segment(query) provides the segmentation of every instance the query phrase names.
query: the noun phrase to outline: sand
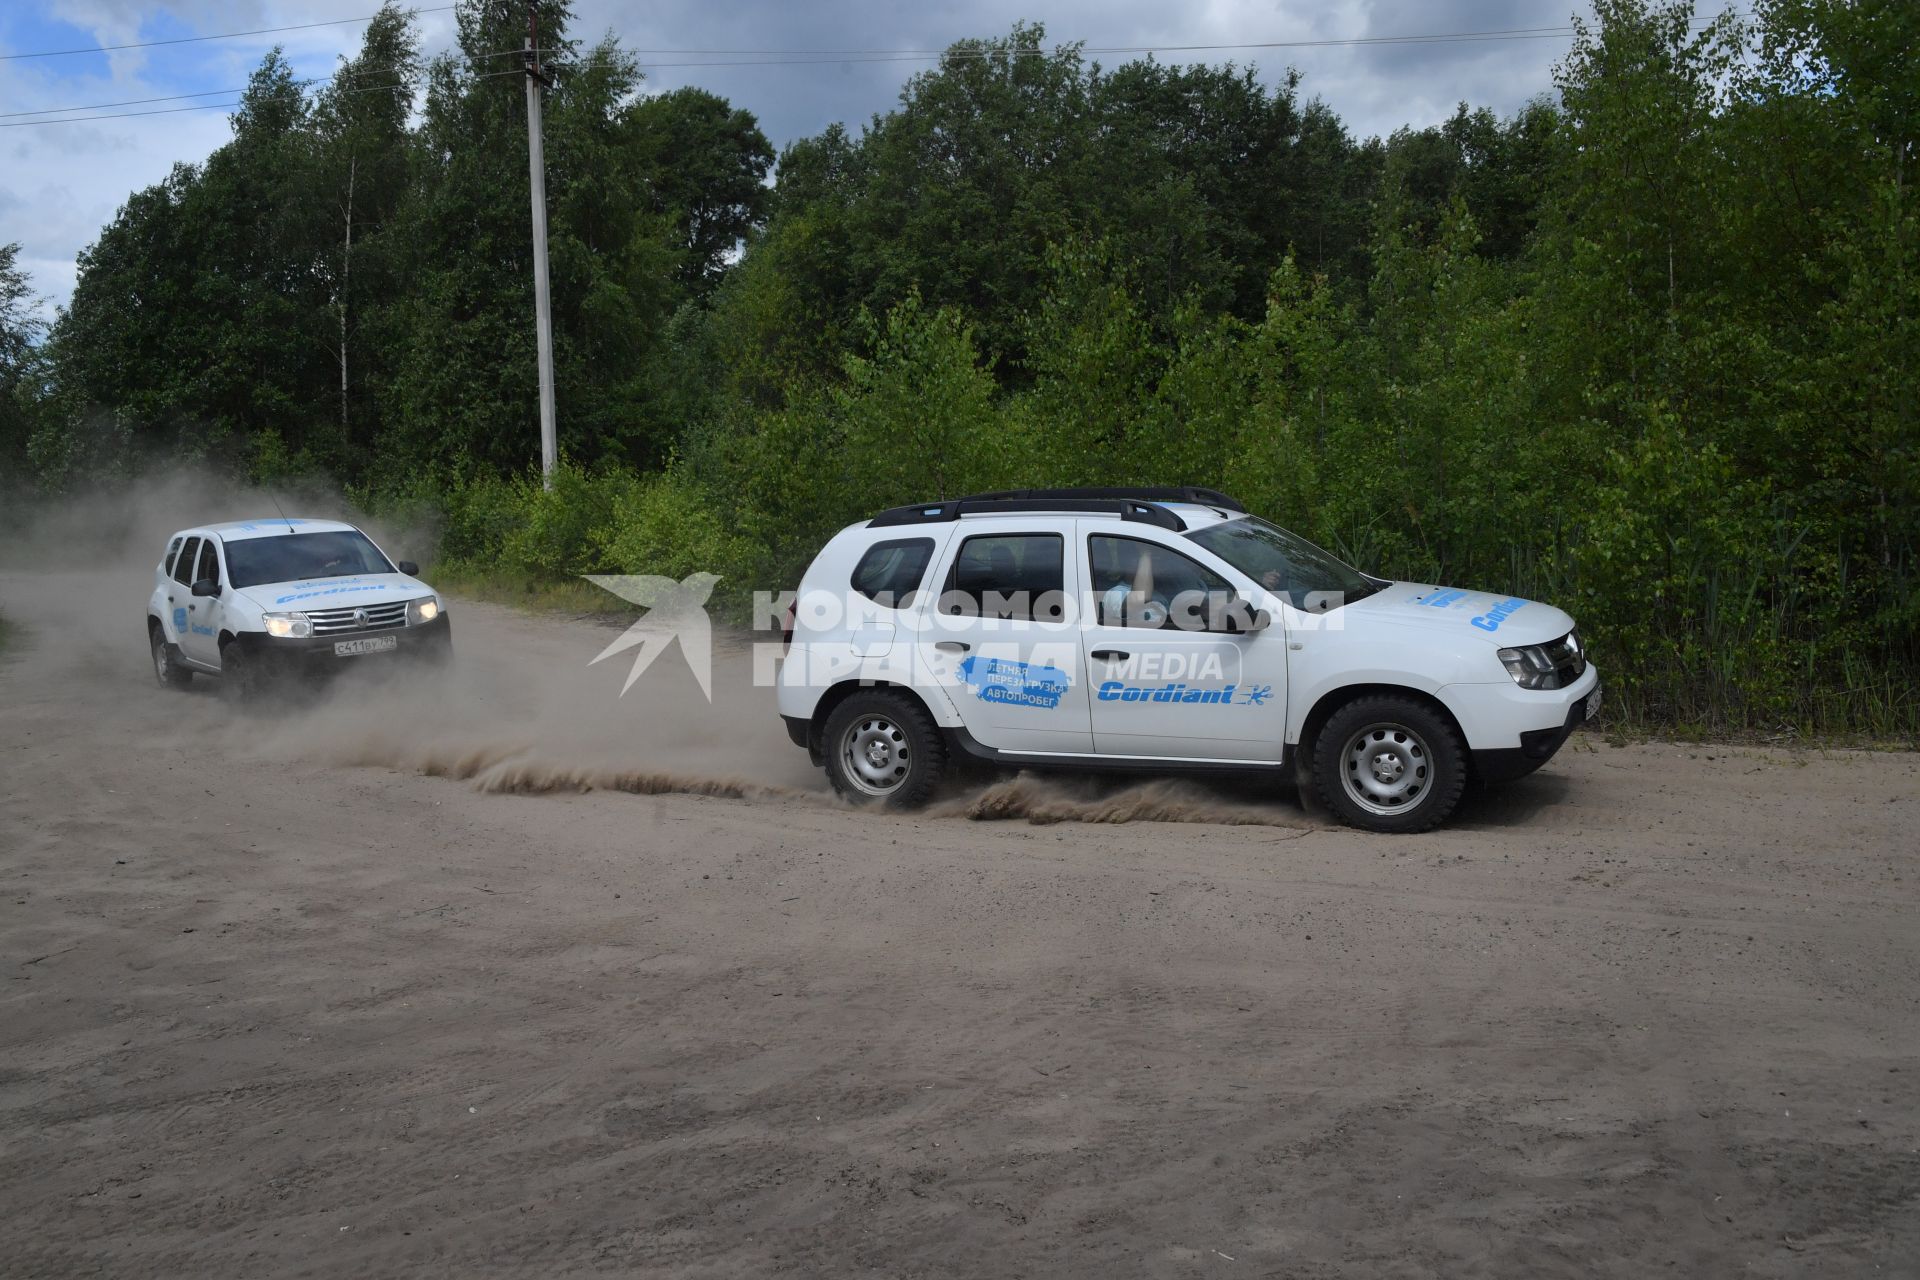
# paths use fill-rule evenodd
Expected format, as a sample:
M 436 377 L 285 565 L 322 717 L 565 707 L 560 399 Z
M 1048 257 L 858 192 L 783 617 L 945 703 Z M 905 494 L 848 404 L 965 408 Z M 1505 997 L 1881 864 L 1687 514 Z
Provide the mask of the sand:
M 1334 1276 L 1914 1275 L 1920 1254 L 1920 935 L 1914 850 L 1920 776 L 1914 755 L 1574 742 L 1542 775 L 1471 800 L 1451 826 L 1422 837 L 1380 838 L 1332 827 L 1288 790 L 971 781 L 920 817 L 853 811 L 835 802 L 730 654 L 709 709 L 673 658 L 620 699 L 623 663 L 589 666 L 606 626 L 457 602 L 454 680 L 338 689 L 324 700 L 254 712 L 154 685 L 142 639 L 143 572 L 0 576 L 0 611 L 20 628 L 0 662 L 0 1271 L 7 1275 Z

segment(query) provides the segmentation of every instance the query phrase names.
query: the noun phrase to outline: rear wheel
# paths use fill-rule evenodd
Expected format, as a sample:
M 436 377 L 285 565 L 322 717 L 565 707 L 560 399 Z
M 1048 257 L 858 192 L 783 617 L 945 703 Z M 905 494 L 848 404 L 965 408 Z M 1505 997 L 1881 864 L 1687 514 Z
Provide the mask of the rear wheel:
M 1314 752 L 1314 785 L 1323 803 L 1349 825 L 1380 833 L 1414 833 L 1428 830 L 1445 820 L 1456 806 L 1465 785 L 1465 753 L 1457 732 L 1445 717 L 1417 700 L 1395 695 L 1362 697 L 1336 711 L 1319 733 Z
M 930 716 L 917 701 L 895 692 L 875 691 L 852 694 L 829 715 L 824 731 L 827 773 L 836 791 L 850 801 L 899 809 L 915 808 L 927 802 L 946 769 L 945 745 Z
M 150 642 L 154 672 L 158 683 L 165 688 L 178 690 L 190 687 L 193 672 L 180 664 L 177 648 L 167 641 L 164 633 L 158 625 L 150 625 Z

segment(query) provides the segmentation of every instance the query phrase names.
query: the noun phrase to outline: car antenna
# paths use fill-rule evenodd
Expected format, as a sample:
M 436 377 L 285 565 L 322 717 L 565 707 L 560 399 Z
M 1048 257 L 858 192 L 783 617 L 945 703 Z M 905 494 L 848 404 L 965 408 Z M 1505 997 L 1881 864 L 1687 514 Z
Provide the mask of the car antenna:
M 291 520 L 285 516 L 284 511 L 279 502 L 277 496 L 270 488 L 263 486 L 263 490 L 267 492 L 282 522 L 286 523 L 290 533 L 295 533 L 296 531 Z

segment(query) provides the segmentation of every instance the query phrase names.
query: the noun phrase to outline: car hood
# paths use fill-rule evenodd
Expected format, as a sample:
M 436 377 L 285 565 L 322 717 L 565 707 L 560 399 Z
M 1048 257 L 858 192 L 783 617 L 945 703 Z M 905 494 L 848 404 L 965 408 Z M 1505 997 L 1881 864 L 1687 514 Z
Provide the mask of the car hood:
M 431 588 L 417 579 L 401 573 L 347 576 L 257 585 L 239 589 L 240 594 L 266 612 L 301 611 L 338 608 L 349 608 L 378 603 L 410 600 L 434 594 Z
M 1573 618 L 1556 607 L 1510 595 L 1408 582 L 1393 582 L 1378 592 L 1346 607 L 1353 620 L 1412 627 L 1456 637 L 1476 637 L 1496 646 L 1534 645 L 1556 640 L 1574 628 Z

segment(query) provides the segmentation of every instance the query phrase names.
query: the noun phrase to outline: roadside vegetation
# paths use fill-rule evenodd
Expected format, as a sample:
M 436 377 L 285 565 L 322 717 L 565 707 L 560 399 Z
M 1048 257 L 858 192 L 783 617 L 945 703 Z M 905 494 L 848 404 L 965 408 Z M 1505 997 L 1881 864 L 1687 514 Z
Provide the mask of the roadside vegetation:
M 1234 67 L 1096 64 L 1032 26 L 957 44 L 863 129 L 832 128 L 774 155 L 749 114 L 694 89 L 646 97 L 640 62 L 610 42 L 555 58 L 547 137 L 562 471 L 551 494 L 539 486 L 522 91 L 517 76 L 479 74 L 491 51 L 519 47 L 521 12 L 471 3 L 460 10 L 462 56 L 421 65 L 408 19 L 390 10 L 340 77 L 311 95 L 275 57 L 257 71 L 227 147 L 129 200 L 83 259 L 72 304 L 46 336 L 32 333 L 11 271 L 0 457 L 17 487 L 58 496 L 188 458 L 267 481 L 324 473 L 377 512 L 429 512 L 442 530 L 442 577 L 539 595 L 583 572 L 722 573 L 724 599 L 790 585 L 824 535 L 885 505 L 991 487 L 1136 483 L 1210 484 L 1384 575 L 1512 590 L 1567 606 L 1606 669 L 1614 708 L 1635 724 L 1714 730 L 1920 735 L 1920 420 L 1912 387 L 1920 367 L 1920 94 L 1910 68 L 1920 9 L 1897 0 L 1759 0 L 1748 17 L 1696 21 L 1690 5 L 1601 0 L 1542 97 L 1506 120 L 1465 105 L 1444 125 L 1358 140 L 1296 79 L 1267 84 Z M 566 6 L 547 4 L 540 30 L 565 34 Z

